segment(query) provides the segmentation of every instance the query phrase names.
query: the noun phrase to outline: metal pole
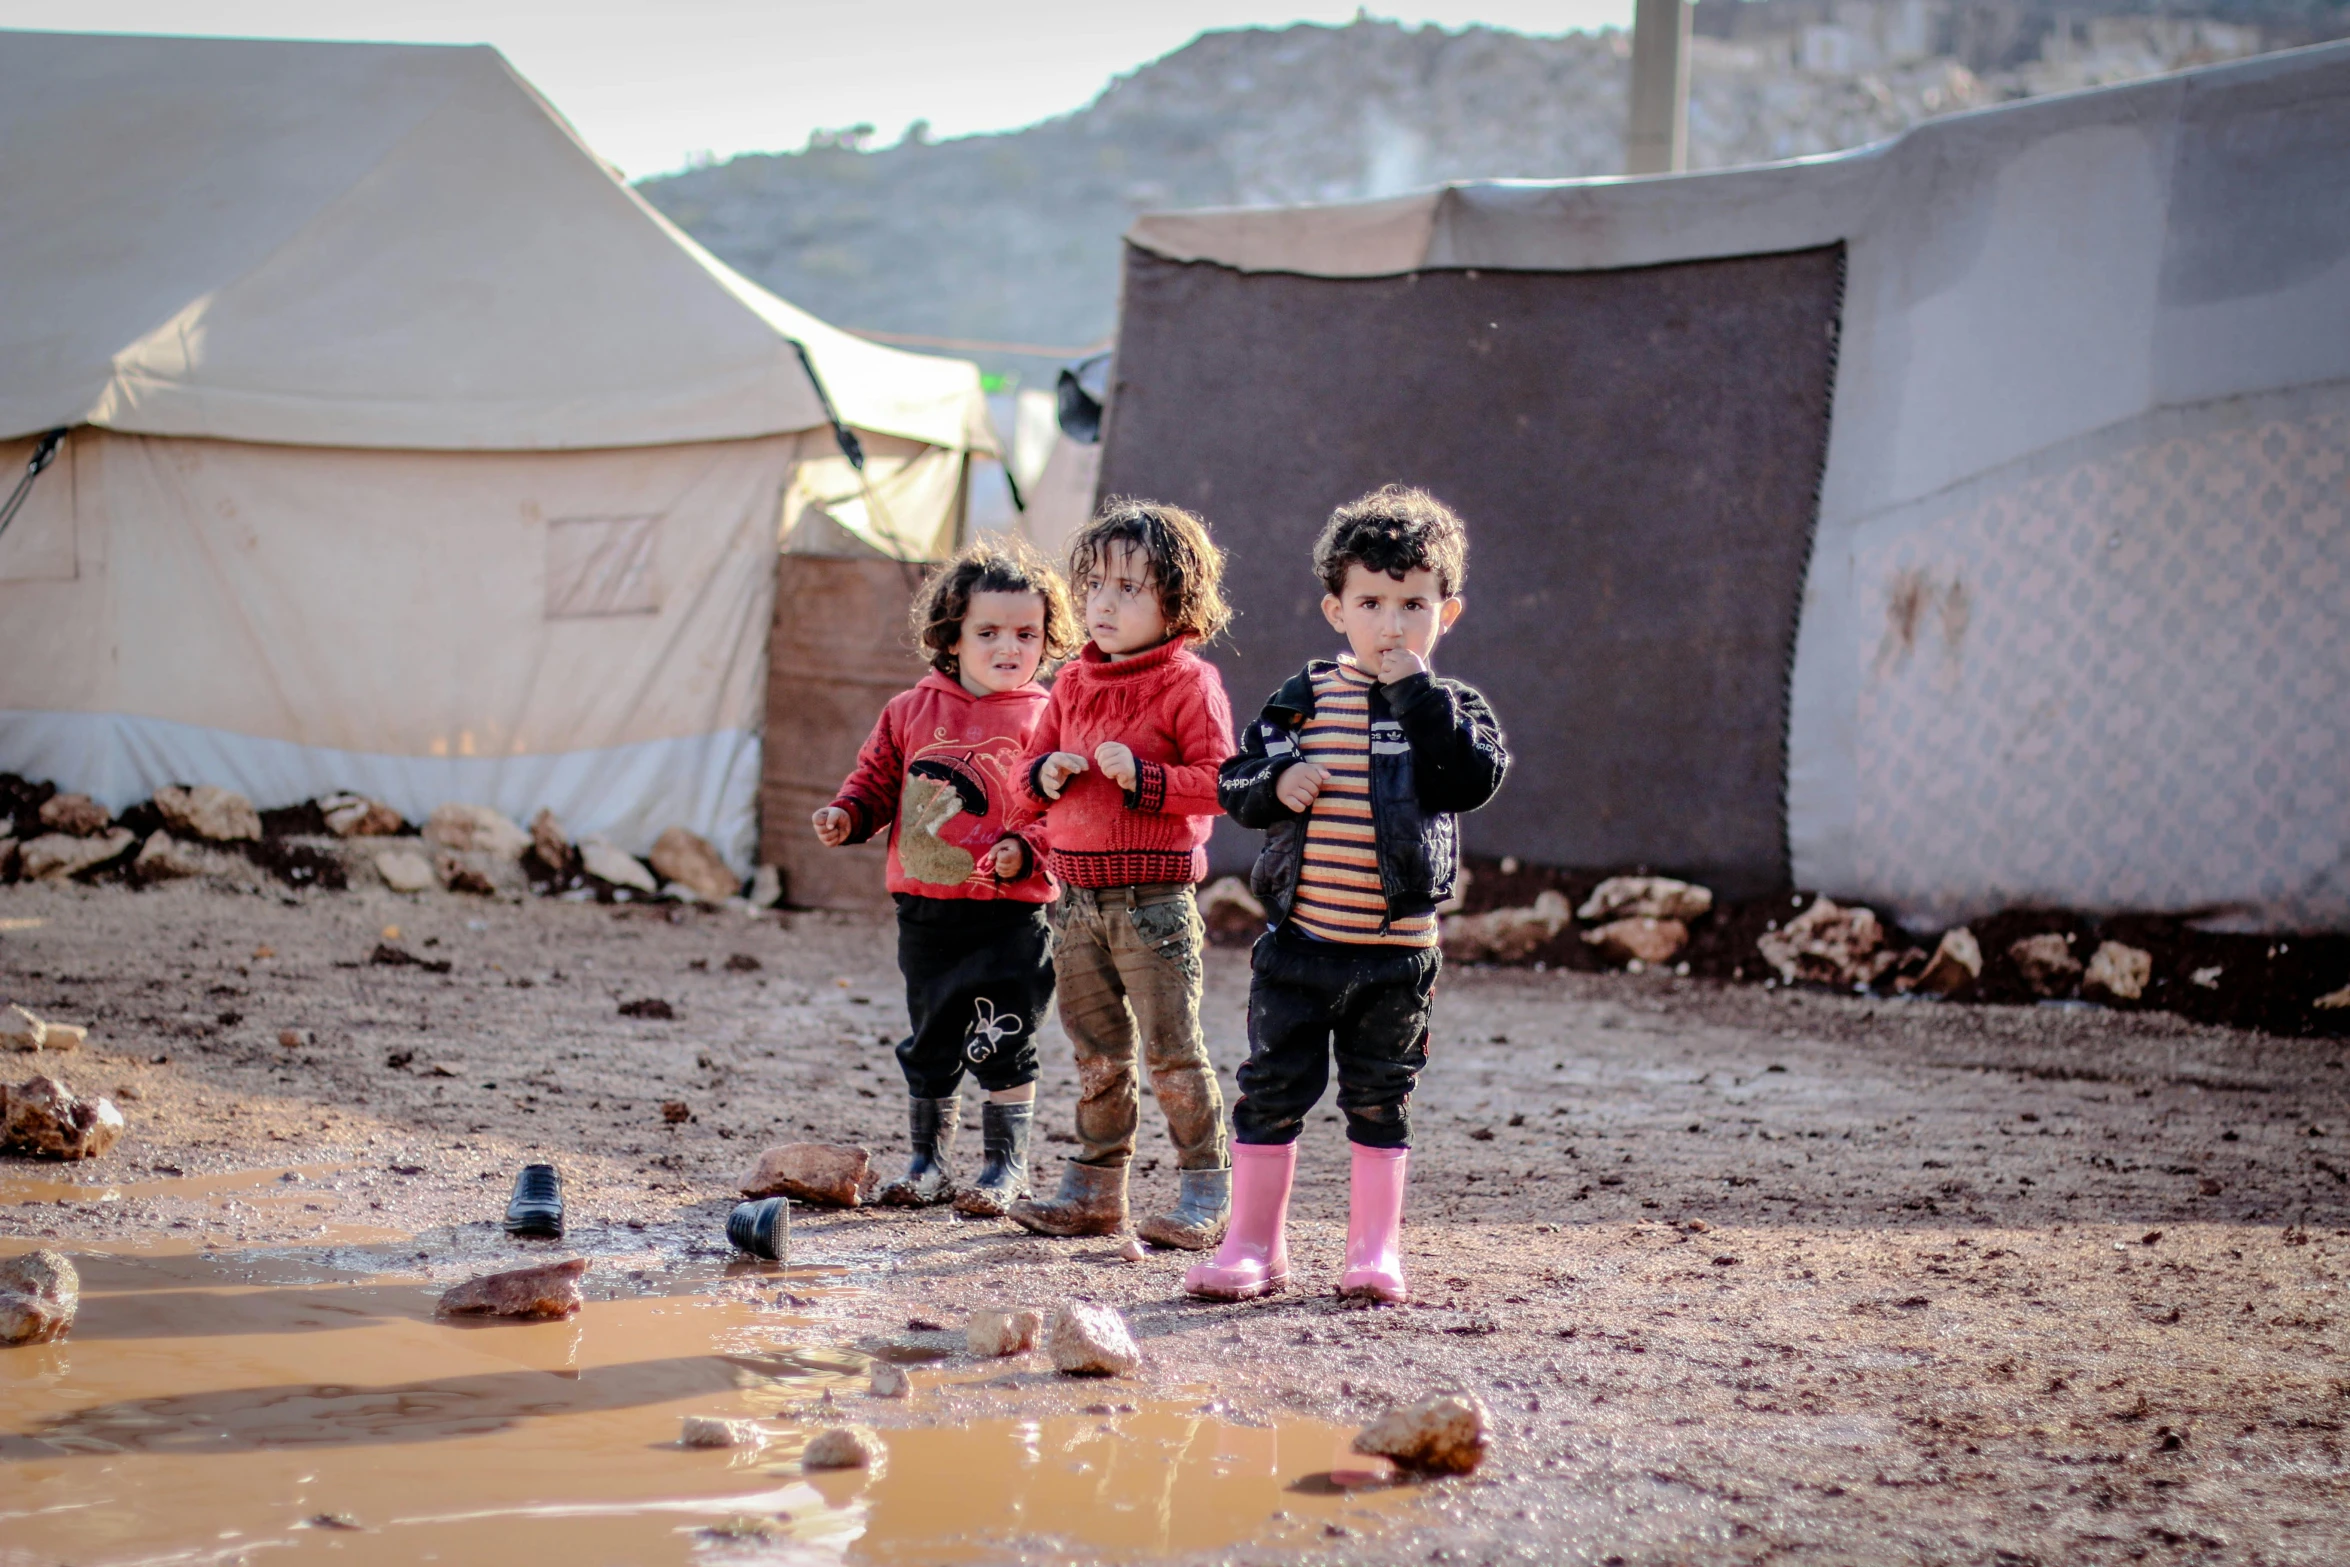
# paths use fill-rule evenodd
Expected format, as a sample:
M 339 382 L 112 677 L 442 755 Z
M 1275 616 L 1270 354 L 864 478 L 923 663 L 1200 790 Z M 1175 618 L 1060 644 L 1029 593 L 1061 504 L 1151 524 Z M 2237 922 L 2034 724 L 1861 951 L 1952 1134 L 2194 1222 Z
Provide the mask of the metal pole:
M 1687 113 L 1691 8 L 1685 0 L 1636 0 L 1632 45 L 1632 71 L 1626 173 L 1635 175 L 1681 172 L 1686 166 Z

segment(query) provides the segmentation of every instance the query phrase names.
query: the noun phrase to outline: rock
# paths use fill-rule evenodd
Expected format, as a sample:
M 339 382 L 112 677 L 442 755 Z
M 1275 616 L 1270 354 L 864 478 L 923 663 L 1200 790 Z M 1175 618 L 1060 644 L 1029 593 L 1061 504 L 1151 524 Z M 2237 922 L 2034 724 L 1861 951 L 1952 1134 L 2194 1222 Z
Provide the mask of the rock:
M 877 1434 L 870 1429 L 858 1426 L 840 1426 L 821 1431 L 809 1440 L 802 1454 L 802 1466 L 807 1469 L 846 1469 L 871 1468 L 885 1456 L 886 1450 Z
M 496 885 L 487 870 L 473 862 L 477 857 L 442 848 L 434 856 L 434 872 L 440 884 L 453 892 L 482 896 L 495 895 Z
M 321 798 L 318 803 L 330 831 L 342 838 L 398 835 L 405 823 L 401 813 L 385 803 L 352 793 L 336 793 Z
M 543 867 L 552 873 L 560 874 L 569 867 L 571 852 L 571 841 L 567 829 L 551 809 L 543 807 L 533 816 L 529 826 L 531 849 Z
M 2082 979 L 2081 989 L 2084 996 L 2109 1001 L 2136 1001 L 2142 998 L 2152 974 L 2152 956 L 2149 952 L 2118 942 L 2102 941 L 2092 955 Z
M 682 827 L 672 827 L 661 833 L 648 856 L 654 870 L 662 877 L 681 884 L 703 900 L 716 903 L 738 895 L 742 888 L 742 882 L 710 843 Z
M 126 1127 L 119 1110 L 106 1098 L 78 1098 L 62 1082 L 41 1074 L 0 1091 L 0 1149 L 43 1157 L 72 1160 L 101 1156 L 117 1142 Z
M 85 1027 L 43 1020 L 20 1006 L 10 1005 L 0 1016 L 0 1050 L 27 1052 L 45 1051 L 63 1053 L 78 1050 L 88 1035 Z
M 754 1169 L 743 1178 L 740 1188 L 746 1199 L 782 1195 L 801 1201 L 845 1207 L 858 1207 L 878 1181 L 869 1150 L 861 1146 L 803 1142 L 774 1146 L 764 1151 Z
M 461 853 L 481 853 L 516 861 L 532 842 L 531 836 L 505 815 L 487 806 L 451 802 L 436 808 L 421 831 L 428 842 Z
M 681 1417 L 680 1446 L 688 1448 L 730 1448 L 763 1446 L 766 1440 L 766 1432 L 753 1420 L 688 1415 Z
M 2313 1008 L 2320 1010 L 2335 1010 L 2350 1009 L 2350 985 L 2346 985 L 2340 989 L 2317 997 L 2312 1003 Z
M 259 839 L 263 835 L 259 815 L 247 797 L 217 786 L 203 785 L 188 789 L 168 786 L 157 790 L 153 801 L 168 827 L 180 835 L 221 842 Z
M 1617 876 L 1603 881 L 1575 913 L 1585 922 L 1619 919 L 1644 918 L 1688 922 L 1704 916 L 1712 910 L 1715 897 L 1707 887 L 1664 877 Z
M 1945 932 L 1940 939 L 1931 958 L 1908 988 L 1943 997 L 1954 996 L 1973 984 L 1982 970 L 1982 957 L 1978 941 L 1968 927 L 1960 926 Z
M 1445 957 L 1462 962 L 1525 962 L 1569 924 L 1573 913 L 1562 893 L 1546 889 L 1530 907 L 1499 909 L 1476 915 L 1450 915 L 1441 920 L 1441 943 Z
M 100 835 L 88 837 L 62 833 L 43 834 L 22 844 L 19 851 L 19 875 L 24 881 L 63 880 L 79 872 L 118 857 L 138 840 L 129 829 L 115 828 Z
M 38 817 L 40 824 L 52 831 L 78 836 L 89 836 L 102 832 L 112 821 L 112 814 L 88 796 L 81 794 L 59 794 L 53 796 L 39 808 Z
M 582 1309 L 583 1299 L 579 1281 L 590 1265 L 586 1258 L 574 1258 L 482 1276 L 455 1286 L 441 1296 L 437 1310 L 446 1315 L 484 1315 L 533 1319 L 570 1317 Z
M 1198 895 L 1198 910 L 1210 938 L 1234 939 L 1253 938 L 1264 930 L 1267 922 L 1267 911 L 1262 903 L 1238 876 L 1226 876 L 1207 885 Z
M 1439 1395 L 1390 1411 L 1357 1435 L 1352 1446 L 1357 1453 L 1387 1457 L 1402 1468 L 1422 1473 L 1465 1474 L 1477 1468 L 1491 1443 L 1491 1420 L 1486 1406 L 1473 1396 Z
M 1778 931 L 1768 932 L 1758 939 L 1757 949 L 1785 983 L 1801 980 L 1842 987 L 1873 981 L 1898 955 L 1882 949 L 1884 931 L 1875 913 L 1864 907 L 1844 907 L 1822 896 Z
M 875 1361 L 869 1371 L 868 1394 L 873 1397 L 896 1400 L 910 1397 L 912 1388 L 910 1378 L 902 1367 L 890 1361 Z
M 1057 1373 L 1076 1376 L 1113 1376 L 1129 1374 L 1138 1368 L 1142 1358 L 1120 1314 L 1111 1306 L 1069 1300 L 1054 1313 L 1047 1335 L 1047 1349 Z
M 150 882 L 191 877 L 204 874 L 209 867 L 198 851 L 175 840 L 166 830 L 159 829 L 149 835 L 134 862 L 134 870 L 141 880 Z
M 781 903 L 784 895 L 784 886 L 781 868 L 771 864 L 762 864 L 755 869 L 748 900 L 756 908 L 771 908 Z
M 375 868 L 387 887 L 396 892 L 417 893 L 430 890 L 439 884 L 434 865 L 422 853 L 409 849 L 388 849 L 375 854 L 373 861 Z
M 63 1335 L 71 1329 L 78 1311 L 79 1285 L 78 1271 L 66 1256 L 45 1247 L 14 1258 L 0 1261 L 0 1345 L 51 1341 Z
M 1615 920 L 1584 933 L 1583 940 L 1616 961 L 1637 961 L 1650 966 L 1668 964 L 1687 945 L 1689 930 L 1678 918 L 1632 917 Z
M 966 1327 L 966 1345 L 971 1355 L 992 1358 L 1022 1354 L 1034 1349 L 1042 1323 L 1041 1313 L 1031 1310 L 1009 1309 L 984 1309 L 971 1314 Z
M 1118 1252 L 1119 1259 L 1131 1263 L 1138 1263 L 1146 1260 L 1147 1256 L 1146 1250 L 1138 1237 L 1128 1235 Z
M 618 887 L 630 888 L 649 896 L 658 894 L 658 884 L 640 861 L 601 839 L 591 837 L 580 844 L 583 866 L 588 875 Z
M 2051 998 L 2069 994 L 2083 973 L 2082 965 L 2072 952 L 2072 941 L 2064 934 L 2051 932 L 2019 939 L 2010 945 L 2007 953 L 2027 984 L 2038 997 Z

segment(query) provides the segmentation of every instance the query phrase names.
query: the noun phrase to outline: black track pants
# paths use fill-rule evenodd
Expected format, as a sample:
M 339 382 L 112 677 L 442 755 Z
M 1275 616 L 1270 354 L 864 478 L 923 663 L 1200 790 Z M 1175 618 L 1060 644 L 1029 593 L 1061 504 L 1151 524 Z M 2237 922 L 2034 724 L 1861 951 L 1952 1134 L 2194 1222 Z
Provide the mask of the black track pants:
M 1041 905 L 1007 900 L 938 899 L 897 894 L 900 960 L 913 1030 L 896 1050 L 912 1098 L 942 1099 L 957 1093 L 966 1071 L 990 1092 L 1022 1086 L 1037 1080 L 1036 1032 L 1052 1001 L 1051 933 Z
M 1327 1086 L 1333 1058 L 1339 1081 L 1338 1105 L 1346 1114 L 1350 1142 L 1387 1149 L 1409 1146 L 1408 1097 L 1427 1060 L 1428 1022 L 1442 958 L 1435 948 L 1382 947 L 1317 941 L 1286 928 L 1260 937 L 1253 951 L 1248 1023 L 1251 1053 L 1236 1075 L 1241 1096 L 1233 1111 L 1234 1139 L 1247 1145 L 1292 1143 Z

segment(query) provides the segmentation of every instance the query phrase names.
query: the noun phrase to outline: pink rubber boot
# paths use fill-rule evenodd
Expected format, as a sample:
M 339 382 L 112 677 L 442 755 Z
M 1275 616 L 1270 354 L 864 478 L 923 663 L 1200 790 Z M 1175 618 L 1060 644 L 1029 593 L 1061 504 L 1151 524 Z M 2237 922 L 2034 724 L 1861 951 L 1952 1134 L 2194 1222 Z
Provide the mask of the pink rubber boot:
M 1364 1297 L 1399 1304 L 1409 1299 L 1398 1246 L 1409 1150 L 1352 1145 L 1349 1222 L 1345 1269 L 1339 1288 L 1340 1295 Z
M 1184 1290 L 1197 1297 L 1224 1300 L 1245 1300 L 1278 1291 L 1287 1283 L 1285 1220 L 1295 1170 L 1296 1144 L 1256 1145 L 1235 1143 L 1231 1147 L 1233 1187 L 1229 1228 L 1213 1259 L 1191 1267 L 1184 1276 Z

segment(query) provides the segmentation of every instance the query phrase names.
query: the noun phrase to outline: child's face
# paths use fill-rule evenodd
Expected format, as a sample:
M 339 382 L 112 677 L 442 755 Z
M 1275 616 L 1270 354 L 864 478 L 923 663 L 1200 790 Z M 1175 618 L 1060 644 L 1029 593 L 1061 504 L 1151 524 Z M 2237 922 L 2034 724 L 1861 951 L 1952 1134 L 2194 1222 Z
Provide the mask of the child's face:
M 1079 585 L 1088 635 L 1106 656 L 1115 659 L 1146 651 L 1167 640 L 1169 628 L 1158 588 L 1151 578 L 1149 555 L 1129 543 L 1114 547 L 1095 559 Z
M 1435 571 L 1416 567 L 1399 579 L 1356 563 L 1349 566 L 1342 594 L 1325 596 L 1321 606 L 1331 626 L 1344 635 L 1359 666 L 1380 675 L 1390 652 L 1409 652 L 1426 664 L 1443 634 L 1449 630 L 1464 609 L 1460 597 L 1443 598 Z
M 966 689 L 977 695 L 1005 693 L 1020 689 L 1033 679 L 1044 647 L 1045 610 L 1041 595 L 1033 592 L 979 591 L 971 594 L 958 639 L 951 649 L 958 662 L 958 677 Z

